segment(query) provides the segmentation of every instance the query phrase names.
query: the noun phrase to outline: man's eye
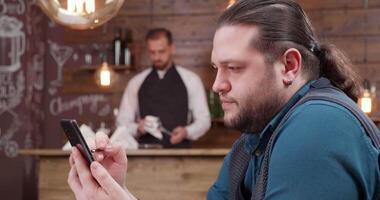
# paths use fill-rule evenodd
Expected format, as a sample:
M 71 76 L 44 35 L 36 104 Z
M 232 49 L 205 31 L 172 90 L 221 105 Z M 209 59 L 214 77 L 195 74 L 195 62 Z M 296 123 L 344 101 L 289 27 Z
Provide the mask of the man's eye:
M 242 68 L 238 66 L 228 66 L 228 69 L 231 71 L 236 72 L 240 70 Z

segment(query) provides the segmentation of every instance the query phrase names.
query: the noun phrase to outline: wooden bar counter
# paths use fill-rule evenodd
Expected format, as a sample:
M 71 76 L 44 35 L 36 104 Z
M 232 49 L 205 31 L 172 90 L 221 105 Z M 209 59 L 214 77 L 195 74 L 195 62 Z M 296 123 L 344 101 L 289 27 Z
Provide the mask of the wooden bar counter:
M 221 166 L 224 156 L 228 153 L 229 149 L 146 149 L 142 150 L 131 150 L 127 151 L 128 160 L 127 187 L 135 196 L 142 200 L 179 200 L 177 199 L 185 200 L 206 199 L 206 194 L 208 189 L 215 180 Z M 36 170 L 39 178 L 39 200 L 70 200 L 75 198 L 67 183 L 67 176 L 69 171 L 68 152 L 50 149 L 34 149 L 32 150 L 21 150 L 19 153 L 25 156 L 37 156 L 39 164 Z

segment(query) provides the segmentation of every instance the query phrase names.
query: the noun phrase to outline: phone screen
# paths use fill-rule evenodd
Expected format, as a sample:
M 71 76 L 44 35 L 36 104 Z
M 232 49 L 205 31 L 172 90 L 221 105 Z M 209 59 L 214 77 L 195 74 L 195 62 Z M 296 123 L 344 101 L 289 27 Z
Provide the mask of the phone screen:
M 87 144 L 84 139 L 80 130 L 76 122 L 76 120 L 72 119 L 62 119 L 61 122 L 61 126 L 71 145 L 76 147 L 78 148 L 82 155 L 86 160 L 88 164 L 89 167 L 92 161 L 94 161 L 92 154 Z

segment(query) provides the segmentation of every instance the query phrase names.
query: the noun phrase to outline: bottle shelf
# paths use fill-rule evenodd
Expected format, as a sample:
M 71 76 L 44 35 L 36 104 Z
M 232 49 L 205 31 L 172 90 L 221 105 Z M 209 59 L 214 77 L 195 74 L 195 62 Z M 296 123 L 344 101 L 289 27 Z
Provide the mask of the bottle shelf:
M 114 71 L 116 80 L 111 86 L 105 87 L 99 86 L 96 82 L 95 72 L 96 72 L 100 65 L 84 65 L 77 68 L 63 69 L 63 92 L 66 93 L 122 93 L 127 85 L 128 81 L 137 73 L 132 67 L 124 65 L 120 65 L 116 66 L 114 65 L 110 65 Z
M 135 71 L 135 68 L 133 66 L 129 65 L 114 65 L 108 64 L 108 66 L 110 66 L 113 70 L 117 72 L 122 71 Z M 75 70 L 80 71 L 93 71 L 97 70 L 100 66 L 101 65 L 84 65 Z

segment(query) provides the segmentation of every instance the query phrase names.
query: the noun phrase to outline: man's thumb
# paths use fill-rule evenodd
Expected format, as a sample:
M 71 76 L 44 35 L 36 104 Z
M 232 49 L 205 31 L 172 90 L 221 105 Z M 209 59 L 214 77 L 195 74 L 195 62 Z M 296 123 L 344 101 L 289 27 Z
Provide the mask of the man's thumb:
M 123 190 L 120 186 L 113 178 L 108 172 L 99 162 L 95 161 L 93 162 L 92 162 L 90 167 L 93 176 L 102 188 L 110 195 L 116 194 L 122 192 Z

